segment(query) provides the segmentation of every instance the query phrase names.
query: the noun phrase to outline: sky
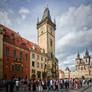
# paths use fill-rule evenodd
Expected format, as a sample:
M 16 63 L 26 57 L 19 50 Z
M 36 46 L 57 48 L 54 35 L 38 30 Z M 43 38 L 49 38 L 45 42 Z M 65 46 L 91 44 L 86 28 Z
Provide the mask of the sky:
M 88 48 L 90 56 L 92 57 L 92 0 L 2 0 L 2 2 L 0 2 L 0 24 L 2 24 L 7 27 L 15 31 L 15 32 L 19 32 L 20 35 L 25 38 L 35 43 L 37 43 L 37 19 L 38 17 L 40 21 L 41 20 L 44 10 L 48 3 L 48 8 L 49 8 L 52 21 L 55 19 L 56 19 L 56 29 L 55 34 L 56 32 L 55 39 L 55 49 L 56 57 L 58 58 L 59 62 L 59 69 L 65 70 L 66 67 L 69 67 L 71 71 L 75 71 L 75 66 L 76 62 L 75 60 L 78 52 L 80 53 L 80 57 L 82 58 L 85 56 L 85 52 L 86 48 Z M 92 62 L 92 59 L 91 60 Z

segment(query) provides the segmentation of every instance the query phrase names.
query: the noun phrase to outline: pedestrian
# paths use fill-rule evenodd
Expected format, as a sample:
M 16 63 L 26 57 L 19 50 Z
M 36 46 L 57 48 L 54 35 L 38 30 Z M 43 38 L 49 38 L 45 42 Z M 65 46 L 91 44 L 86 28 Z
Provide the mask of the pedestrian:
M 31 91 L 31 84 L 32 86 L 31 80 L 29 80 L 28 85 L 29 91 Z
M 5 83 L 5 88 L 6 92 L 8 92 L 9 83 L 7 79 Z
M 43 92 L 42 83 L 41 79 L 40 81 L 39 79 L 39 86 L 38 84 L 39 92 Z
M 53 89 L 52 80 L 50 80 L 50 89 Z
M 14 92 L 14 82 L 13 78 L 11 78 L 10 85 L 10 92 Z
M 24 91 L 26 91 L 27 87 L 27 80 L 24 80 L 24 85 L 23 83 L 24 87 Z
M 57 79 L 55 84 L 56 88 L 57 92 L 58 90 L 58 85 L 59 83 Z
M 16 83 L 16 91 L 20 90 L 19 89 L 19 80 L 17 78 Z
M 88 88 L 89 86 L 89 84 L 90 80 L 88 78 L 87 83 Z
M 33 80 L 33 87 L 32 85 L 33 89 L 31 90 L 36 91 L 36 82 L 37 81 Z

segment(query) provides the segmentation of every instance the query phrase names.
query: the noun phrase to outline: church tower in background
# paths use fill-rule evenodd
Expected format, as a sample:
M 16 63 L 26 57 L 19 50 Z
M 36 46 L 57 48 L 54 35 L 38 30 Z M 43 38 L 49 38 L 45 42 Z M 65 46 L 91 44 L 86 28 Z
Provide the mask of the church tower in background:
M 43 14 L 41 21 L 37 20 L 37 24 L 38 36 L 38 45 L 45 50 L 45 53 L 49 54 L 47 55 L 51 57 L 49 58 L 53 58 L 54 55 L 55 57 L 55 36 L 56 24 L 54 19 L 54 22 L 52 22 L 49 9 L 50 8 L 46 7 Z

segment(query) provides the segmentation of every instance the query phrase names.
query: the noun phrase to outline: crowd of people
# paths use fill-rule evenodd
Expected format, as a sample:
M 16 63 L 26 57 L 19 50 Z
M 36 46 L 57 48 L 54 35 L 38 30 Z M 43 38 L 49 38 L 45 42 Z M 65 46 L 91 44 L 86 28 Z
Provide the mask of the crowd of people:
M 79 78 L 73 79 L 64 79 L 56 80 L 58 79 L 54 80 L 56 79 L 41 80 L 23 80 L 25 79 L 20 80 L 17 78 L 13 78 L 10 80 L 3 80 L 3 82 L 6 92 L 18 92 L 19 90 L 23 90 L 25 92 L 29 91 L 30 92 L 32 91 L 35 92 L 33 91 L 38 92 L 43 92 L 43 90 L 47 90 L 47 92 L 50 90 L 54 90 L 53 91 L 55 90 L 68 89 L 79 89 L 86 86 L 89 86 L 89 82 L 92 80 L 88 79 L 77 79 Z M 0 83 L 2 86 L 1 80 Z

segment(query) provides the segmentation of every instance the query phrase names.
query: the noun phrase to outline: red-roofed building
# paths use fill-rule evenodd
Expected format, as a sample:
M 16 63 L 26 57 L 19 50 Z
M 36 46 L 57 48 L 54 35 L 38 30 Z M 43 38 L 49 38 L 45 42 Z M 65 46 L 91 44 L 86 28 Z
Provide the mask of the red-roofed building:
M 56 27 L 55 20 L 53 23 L 50 16 L 50 12 L 48 8 L 49 7 L 46 7 L 42 19 L 39 23 L 39 21 L 37 22 L 38 36 L 38 45 L 25 39 L 26 38 L 21 37 L 19 33 L 17 33 L 10 29 L 2 25 L 0 25 L 0 44 L 3 44 L 0 47 L 0 54 L 3 54 L 0 57 L 0 63 L 1 69 L 0 76 L 1 74 L 3 79 L 4 78 L 9 79 L 14 76 L 17 77 L 30 79 L 31 78 L 35 78 L 39 79 L 46 78 L 58 78 L 58 61 L 56 57 L 55 56 L 55 33 Z
M 22 38 L 19 34 L 15 32 L 10 29 L 9 29 L 4 26 L 0 25 L 1 29 L 2 27 L 4 31 L 3 40 L 3 65 L 4 63 L 3 69 L 4 75 L 3 73 L 4 78 L 10 79 L 13 75 L 14 76 L 24 78 L 28 78 L 29 80 L 29 75 L 30 75 L 29 73 L 30 67 L 29 63 L 30 57 L 29 49 L 24 40 L 24 38 Z

